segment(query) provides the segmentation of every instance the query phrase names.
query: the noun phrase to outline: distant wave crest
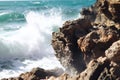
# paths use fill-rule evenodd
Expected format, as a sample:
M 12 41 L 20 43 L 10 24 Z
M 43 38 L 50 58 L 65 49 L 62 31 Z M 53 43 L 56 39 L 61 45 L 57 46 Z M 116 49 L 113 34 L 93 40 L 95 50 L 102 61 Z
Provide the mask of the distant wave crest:
M 1 13 L 0 14 L 0 22 L 10 22 L 23 21 L 25 20 L 24 14 L 19 13 L 15 12 L 3 12 Z

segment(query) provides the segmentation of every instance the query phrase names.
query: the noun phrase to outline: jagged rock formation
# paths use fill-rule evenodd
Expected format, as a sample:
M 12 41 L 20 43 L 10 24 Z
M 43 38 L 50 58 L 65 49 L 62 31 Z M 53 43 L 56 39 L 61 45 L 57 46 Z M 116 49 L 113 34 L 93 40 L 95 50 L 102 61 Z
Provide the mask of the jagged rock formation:
M 61 63 L 66 69 L 70 75 L 63 75 L 63 76 L 57 78 L 66 77 L 66 78 L 62 80 L 69 80 L 71 74 L 75 74 L 80 76 L 73 80 L 106 80 L 106 79 L 110 80 L 114 80 L 118 79 L 119 80 L 120 75 L 119 68 L 120 68 L 119 64 L 120 42 L 118 41 L 120 38 L 120 0 L 96 0 L 98 1 L 94 5 L 89 8 L 83 8 L 82 12 L 81 13 L 83 17 L 83 18 L 78 19 L 73 21 L 67 21 L 62 27 L 58 32 L 54 32 L 52 36 L 52 45 L 56 53 L 56 56 Z M 116 55 L 116 59 L 115 57 Z
M 117 65 L 116 62 L 114 62 L 110 60 L 105 57 L 101 57 L 97 59 L 95 59 L 91 61 L 90 62 L 87 66 L 87 67 L 83 72 L 78 75 L 74 76 L 71 76 L 67 74 L 64 74 L 59 77 L 55 78 L 56 77 L 50 77 L 49 80 L 120 80 L 120 65 Z
M 79 73 L 80 72 L 86 68 L 84 67 L 86 67 L 81 54 L 81 51 L 78 49 L 77 40 L 81 35 L 81 37 L 83 36 L 89 32 L 90 32 L 89 27 L 91 27 L 91 26 L 90 22 L 85 19 L 82 19 L 74 21 L 70 22 L 72 21 L 67 21 L 63 26 L 63 28 L 60 28 L 60 32 L 53 33 L 52 44 L 53 47 L 56 52 L 56 54 L 55 54 L 58 59 L 63 65 L 66 69 L 68 73 L 72 75 L 75 74 Z M 82 67 L 79 67 L 80 66 Z
M 81 51 L 84 55 L 84 58 L 86 62 L 88 62 L 92 59 L 95 59 L 101 56 L 105 56 L 105 50 L 109 48 L 112 44 L 114 42 L 118 40 L 119 38 L 119 32 L 114 26 L 110 27 L 104 26 L 101 25 L 100 27 L 96 28 L 96 29 L 91 31 L 91 32 L 84 36 L 79 38 L 77 44 L 78 42 L 78 46 L 79 46 Z

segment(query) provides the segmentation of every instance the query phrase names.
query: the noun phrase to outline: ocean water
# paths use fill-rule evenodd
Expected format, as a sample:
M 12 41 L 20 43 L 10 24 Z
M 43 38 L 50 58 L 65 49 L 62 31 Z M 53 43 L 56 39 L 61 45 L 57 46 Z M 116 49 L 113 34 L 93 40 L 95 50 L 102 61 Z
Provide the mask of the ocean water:
M 61 27 L 63 23 L 67 20 L 72 20 L 76 19 L 81 16 L 80 13 L 79 13 L 82 7 L 88 7 L 96 2 L 94 1 L 96 0 L 46 0 L 32 1 L 28 0 L 30 1 L 0 1 L 0 79 L 14 76 L 13 77 L 17 76 L 21 73 L 28 71 L 35 67 L 40 67 L 46 69 L 52 69 L 58 67 L 62 68 L 62 67 L 55 57 L 54 54 L 55 53 L 51 45 L 51 35 L 53 31 L 57 31 L 59 27 Z

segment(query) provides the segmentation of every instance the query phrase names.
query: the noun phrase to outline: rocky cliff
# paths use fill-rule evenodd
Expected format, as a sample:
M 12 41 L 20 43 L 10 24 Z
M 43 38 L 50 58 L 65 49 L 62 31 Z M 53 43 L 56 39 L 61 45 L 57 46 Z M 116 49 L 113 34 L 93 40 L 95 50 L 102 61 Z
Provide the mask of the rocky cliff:
M 63 80 L 109 80 L 113 80 L 120 79 L 120 73 L 119 69 L 120 67 L 119 63 L 120 57 L 119 58 L 120 50 L 120 1 L 118 0 L 97 0 L 97 2 L 92 6 L 88 8 L 83 8 L 82 12 L 81 10 L 81 15 L 84 17 L 73 21 L 67 21 L 63 24 L 62 28 L 60 28 L 58 32 L 53 32 L 52 37 L 53 35 L 52 41 L 52 45 L 56 53 L 56 56 L 61 63 L 66 69 L 66 75 L 62 76 L 63 78 L 66 77 L 65 79 L 60 79 Z M 80 75 L 76 77 L 69 77 L 74 75 Z M 60 78 L 62 77 L 57 77 Z
M 65 71 L 63 75 L 59 76 L 60 75 L 54 75 L 57 74 L 50 71 L 46 71 L 41 69 L 33 70 L 30 72 L 20 75 L 20 77 L 19 78 L 5 79 L 3 80 L 39 80 L 44 78 L 45 80 L 46 76 L 50 77 L 49 80 L 120 80 L 120 0 L 97 0 L 97 2 L 92 6 L 88 8 L 83 8 L 81 12 L 80 13 L 83 17 L 76 20 L 70 21 L 66 21 L 63 25 L 59 30 L 58 32 L 53 32 L 52 35 L 52 45 L 55 51 L 55 55 L 66 70 Z

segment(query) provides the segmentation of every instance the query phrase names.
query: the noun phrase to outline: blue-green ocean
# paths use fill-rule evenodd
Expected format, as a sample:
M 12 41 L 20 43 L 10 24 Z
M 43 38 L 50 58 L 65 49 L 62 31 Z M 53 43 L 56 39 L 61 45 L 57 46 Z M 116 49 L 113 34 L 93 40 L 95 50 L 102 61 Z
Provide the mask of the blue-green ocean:
M 55 53 L 51 46 L 51 35 L 53 31 L 57 31 L 59 27 L 62 27 L 62 24 L 67 20 L 73 20 L 78 18 L 81 16 L 80 13 L 81 8 L 86 7 L 88 7 L 95 3 L 96 0 L 45 0 L 29 1 L 31 0 L 23 1 L 19 1 L 15 0 L 17 1 L 0 1 L 0 79 L 6 77 L 18 76 L 19 74 L 30 70 L 35 67 L 40 67 L 46 69 L 52 69 L 56 67 L 62 67 L 55 57 L 54 58 L 54 53 Z

